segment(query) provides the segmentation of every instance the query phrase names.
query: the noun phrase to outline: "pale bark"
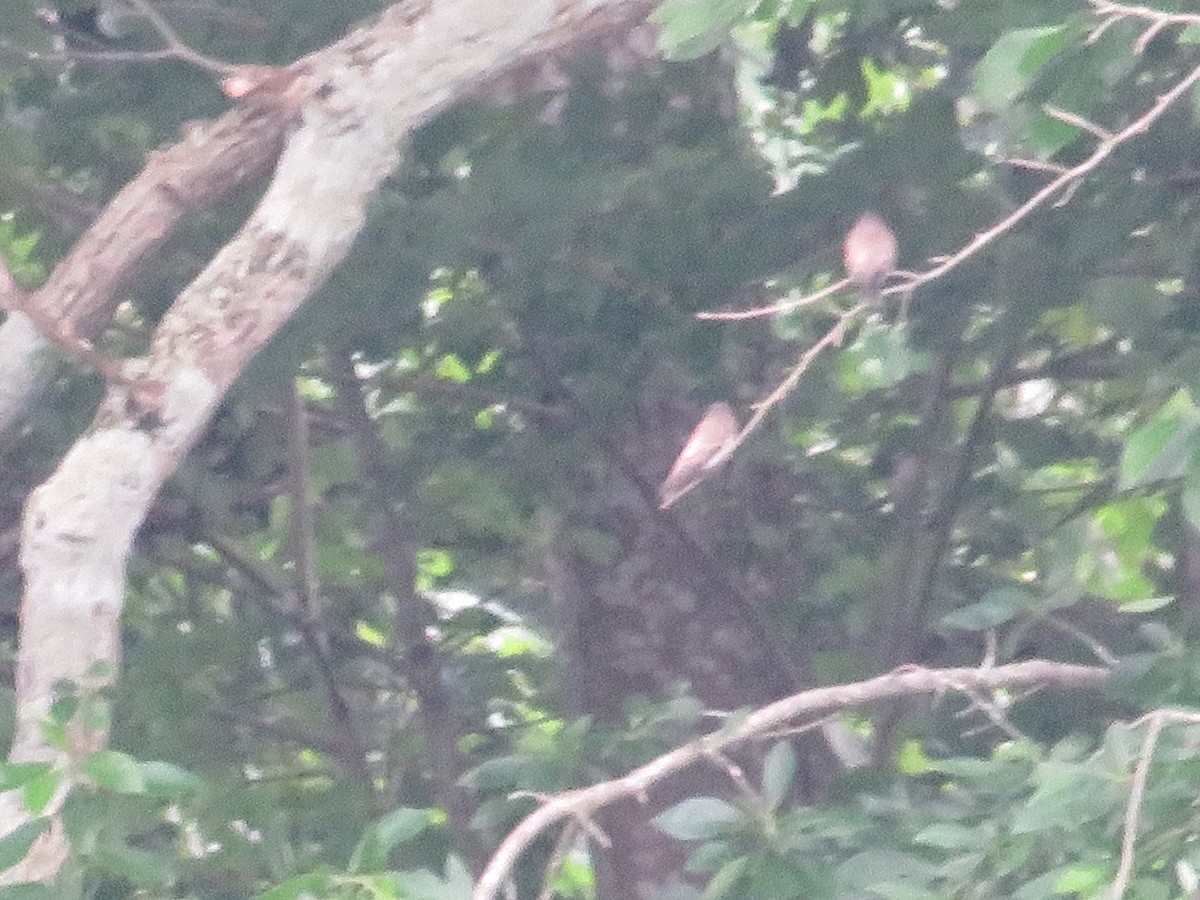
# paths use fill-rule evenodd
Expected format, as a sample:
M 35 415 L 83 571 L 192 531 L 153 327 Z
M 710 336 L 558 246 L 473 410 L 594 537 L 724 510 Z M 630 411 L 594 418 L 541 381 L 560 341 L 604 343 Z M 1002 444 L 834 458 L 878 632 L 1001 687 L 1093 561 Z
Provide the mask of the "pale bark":
M 40 729 L 56 682 L 64 678 L 95 689 L 117 666 L 126 556 L 153 497 L 201 433 L 223 395 L 251 359 L 340 262 L 361 227 L 367 198 L 395 168 L 403 135 L 447 105 L 517 63 L 587 35 L 628 26 L 647 12 L 645 0 L 525 0 L 433 0 L 390 7 L 375 24 L 288 68 L 284 89 L 273 95 L 247 97 L 248 115 L 279 116 L 278 122 L 295 122 L 265 195 L 240 231 L 181 293 L 157 327 L 148 357 L 126 362 L 121 380 L 113 380 L 90 431 L 71 449 L 55 473 L 30 496 L 25 515 L 21 561 L 25 575 L 17 685 L 17 731 L 11 759 L 67 762 L 63 754 L 44 744 Z M 56 272 L 33 300 L 39 311 L 60 314 L 86 338 L 107 318 L 104 309 L 128 275 L 117 277 L 88 300 L 85 287 L 120 270 L 129 260 L 100 264 L 99 247 L 91 258 L 64 261 L 88 277 Z M 24 862 L 2 876 L 8 882 L 51 879 L 68 852 L 57 833 L 39 841 Z M 27 820 L 19 799 L 10 794 L 0 799 L 0 833 L 7 834 Z M 13 315 L 0 337 L 24 327 L 28 334 L 13 358 L 29 360 L 44 343 Z M 142 260 L 162 242 L 131 235 L 131 252 Z M 103 746 L 106 734 L 81 734 L 74 754 Z M 246 158 L 250 168 L 272 154 L 268 139 Z M 173 227 L 173 209 L 163 209 L 163 228 Z

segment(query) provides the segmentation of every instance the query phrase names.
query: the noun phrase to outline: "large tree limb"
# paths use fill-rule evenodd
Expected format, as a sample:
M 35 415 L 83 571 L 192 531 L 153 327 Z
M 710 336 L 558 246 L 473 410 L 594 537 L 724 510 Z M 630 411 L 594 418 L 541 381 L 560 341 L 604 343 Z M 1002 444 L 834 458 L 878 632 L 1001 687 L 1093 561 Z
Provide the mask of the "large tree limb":
M 599 31 L 628 26 L 647 12 L 646 0 L 536 0 L 516 5 L 500 0 L 433 0 L 392 6 L 376 22 L 291 68 L 283 100 L 299 124 L 287 141 L 270 186 L 243 228 L 178 297 L 157 328 L 147 358 L 127 363 L 121 379 L 112 382 L 91 430 L 75 444 L 52 476 L 30 496 L 25 515 L 21 561 L 26 577 L 17 678 L 17 729 L 11 759 L 65 762 L 63 754 L 43 743 L 40 730 L 58 680 L 101 686 L 118 659 L 126 555 L 154 496 L 200 434 L 227 389 L 255 355 L 340 262 L 361 227 L 367 198 L 397 165 L 399 143 L 406 133 L 484 81 L 536 54 Z M 4 874 L 7 881 L 48 880 L 68 852 L 58 831 L 40 839 L 25 861 Z M 75 282 L 46 303 L 81 324 L 94 321 L 82 288 Z M 0 833 L 9 833 L 27 819 L 18 796 L 0 796 Z M 75 753 L 104 744 L 105 734 L 81 734 Z M 108 269 L 97 265 L 88 281 L 101 279 Z M 146 253 L 153 242 L 129 234 Z M 271 100 L 251 94 L 247 103 Z
M 142 172 L 116 195 L 38 290 L 5 303 L 11 314 L 0 328 L 0 383 L 8 386 L 0 395 L 0 433 L 11 431 L 22 419 L 51 374 L 47 334 L 66 334 L 88 341 L 95 339 L 107 324 L 131 284 L 178 227 L 182 219 L 216 203 L 240 187 L 267 175 L 282 149 L 285 130 L 285 117 L 258 106 L 233 110 L 216 121 L 189 126 L 181 142 L 151 154 Z

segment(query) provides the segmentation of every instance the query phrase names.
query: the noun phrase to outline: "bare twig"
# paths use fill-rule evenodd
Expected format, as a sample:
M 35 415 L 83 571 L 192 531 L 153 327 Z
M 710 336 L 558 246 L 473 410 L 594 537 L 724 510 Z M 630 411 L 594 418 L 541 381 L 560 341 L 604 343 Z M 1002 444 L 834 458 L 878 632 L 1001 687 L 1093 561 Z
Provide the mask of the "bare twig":
M 939 278 L 959 266 L 1013 228 L 1041 206 L 1057 196 L 1062 204 L 1067 202 L 1084 176 L 1094 170 L 1122 144 L 1147 130 L 1165 111 L 1168 107 L 1200 81 L 1200 65 L 1155 100 L 1149 109 L 1119 132 L 1113 133 L 1074 114 L 1049 106 L 1044 107 L 1047 114 L 1097 136 L 1100 140 L 1092 154 L 1076 166 L 1063 170 L 1012 212 L 984 231 L 980 232 L 964 247 L 922 272 L 913 273 L 901 284 L 887 289 L 884 293 L 912 292 L 915 288 Z M 758 427 L 768 411 L 790 393 L 804 372 L 822 350 L 841 341 L 849 324 L 867 306 L 861 303 L 851 309 L 841 312 L 834 327 L 803 353 L 798 363 L 779 386 L 755 406 L 755 411 L 736 439 L 725 451 L 729 455 Z M 845 287 L 849 279 L 844 279 L 819 291 L 803 297 L 749 310 L 698 313 L 699 319 L 737 320 L 775 314 L 812 303 Z M 1105 3 L 1105 15 L 1137 15 L 1159 21 L 1144 8 L 1120 7 Z M 1103 0 L 1093 0 L 1098 9 Z M 1171 19 L 1172 24 L 1183 20 Z
M 499 894 L 524 849 L 544 831 L 559 821 L 570 819 L 588 820 L 593 812 L 621 798 L 645 796 L 650 787 L 670 775 L 723 750 L 764 733 L 784 727 L 798 719 L 810 719 L 835 711 L 905 696 L 946 691 L 981 690 L 1046 683 L 1075 688 L 1095 688 L 1109 677 L 1108 669 L 1035 660 L 983 670 L 977 669 L 932 670 L 920 667 L 907 667 L 867 681 L 804 691 L 756 710 L 732 726 L 683 745 L 620 777 L 590 787 L 559 794 L 519 823 L 498 847 L 476 885 L 472 900 L 492 900 Z
M 572 821 L 565 826 L 557 841 L 544 869 L 543 884 L 538 896 L 538 900 L 553 900 L 554 894 L 554 879 L 561 867 L 563 862 L 582 829 L 578 822 Z
M 33 51 L 23 54 L 30 60 L 45 61 L 130 62 L 154 62 L 166 59 L 177 59 L 214 73 L 227 74 L 239 68 L 234 64 L 222 62 L 195 51 L 184 42 L 155 6 L 146 0 L 126 0 L 133 13 L 147 20 L 166 46 L 152 50 L 132 50 L 110 49 L 101 41 L 89 42 L 104 49 L 84 49 L 70 45 L 58 52 L 48 53 Z M 60 19 L 58 12 L 51 10 L 39 10 L 38 15 L 49 27 L 70 35 L 80 33 Z M 9 44 L 9 49 L 18 49 Z
M 174 57 L 210 71 L 227 74 L 237 70 L 238 66 L 213 59 L 194 50 L 183 42 L 173 28 L 148 0 L 127 0 L 128 3 L 150 22 Z
M 1072 623 L 1055 615 L 1042 616 L 1042 620 L 1083 644 L 1092 652 L 1101 663 L 1107 666 L 1114 666 L 1118 661 L 1117 656 L 1098 640 Z M 1072 485 L 1071 489 L 1076 489 L 1080 486 Z
M 1148 726 L 1135 768 L 1125 814 L 1120 859 L 1117 874 L 1111 886 L 1109 896 L 1110 900 L 1119 900 L 1123 897 L 1131 879 L 1134 861 L 1134 851 L 1142 804 L 1148 779 L 1150 763 L 1162 729 L 1169 724 L 1200 724 L 1200 714 L 1183 710 L 1159 709 L 1148 714 L 1134 724 L 1145 722 Z
M 761 799 L 750 783 L 742 767 L 736 763 L 723 753 L 713 750 L 709 755 L 710 760 L 722 769 L 739 794 L 751 809 L 756 808 L 761 804 Z
M 755 404 L 753 413 L 734 441 L 725 450 L 726 455 L 730 454 L 745 441 L 747 437 L 757 429 L 770 410 L 787 396 L 820 353 L 829 346 L 836 346 L 841 343 L 851 323 L 862 313 L 871 308 L 870 304 L 860 303 L 853 307 L 840 312 L 834 325 L 819 339 L 804 351 L 786 378 L 769 394 Z
M 416 544 L 407 521 L 387 496 L 387 485 L 393 481 L 388 450 L 364 397 L 365 386 L 348 351 L 333 351 L 328 362 L 341 402 L 342 418 L 358 456 L 364 482 L 374 487 L 374 503 L 380 522 L 375 549 L 380 553 L 390 590 L 396 605 L 395 630 L 402 648 L 405 677 L 420 700 L 420 720 L 434 756 L 434 780 L 438 792 L 449 813 L 451 829 L 464 856 L 472 859 L 477 842 L 470 825 L 475 810 L 473 801 L 459 781 L 467 765 L 458 743 L 463 730 L 446 685 L 441 655 L 429 632 L 434 620 L 432 608 L 417 589 Z
M 979 710 L 993 725 L 1001 730 L 1011 739 L 1021 741 L 1028 741 L 1029 737 L 1009 721 L 997 704 L 978 691 L 971 689 L 966 689 L 961 692 L 970 700 L 970 706 L 959 715 L 967 714 L 973 709 Z
M 348 700 L 341 687 L 330 650 L 328 634 L 320 623 L 323 611 L 315 559 L 315 522 L 310 481 L 310 446 L 307 413 L 299 387 L 293 378 L 289 399 L 288 416 L 289 447 L 288 451 L 291 545 L 302 623 L 301 634 L 324 684 L 331 717 L 345 740 L 345 752 L 339 757 L 366 791 L 370 791 L 370 773 L 366 763 L 366 746 Z
M 1089 35 L 1085 43 L 1094 44 L 1113 25 L 1126 19 L 1143 19 L 1151 23 L 1133 44 L 1134 54 L 1141 54 L 1156 35 L 1167 27 L 1200 24 L 1200 16 L 1184 13 L 1174 13 L 1159 9 L 1108 2 L 1108 0 L 1092 0 L 1092 5 L 1096 15 L 1104 19 Z
M 723 311 L 703 311 L 696 314 L 696 318 L 703 320 L 715 320 L 732 321 L 780 314 L 803 306 L 810 305 L 847 287 L 850 283 L 849 277 L 843 279 L 815 292 L 795 299 L 780 301 L 763 306 L 745 310 Z
M 1050 117 L 1088 132 L 1092 134 L 1102 141 L 1112 141 L 1113 133 L 1083 117 L 1076 114 L 1048 104 L 1043 104 L 1043 112 Z
M 1061 174 L 1068 171 L 1067 167 L 1062 165 L 1046 161 L 1039 160 L 1020 157 L 1013 157 L 1006 160 L 1007 163 L 1015 167 L 1039 171 L 1050 172 L 1056 174 Z
M 944 259 L 941 263 L 918 274 L 913 280 L 912 287 L 931 282 L 957 267 L 989 245 L 1075 181 L 1099 167 L 1120 145 L 1145 132 L 1175 102 L 1200 81 L 1199 65 L 1166 92 L 1160 95 L 1147 111 L 1107 139 L 1101 141 L 1088 157 L 1050 181 L 1012 212 L 984 231 L 978 233 L 965 247 Z
M 960 265 L 996 240 L 1053 198 L 1072 190 L 1083 177 L 1093 171 L 1121 145 L 1146 131 L 1176 101 L 1200 81 L 1200 65 L 1167 91 L 1159 96 L 1146 112 L 1115 134 L 1075 114 L 1050 106 L 1044 106 L 1046 114 L 1079 128 L 1099 138 L 1099 143 L 1090 155 L 1080 163 L 1070 168 L 1057 168 L 1050 164 L 1038 164 L 1039 168 L 1058 172 L 1055 177 L 1009 214 L 984 231 L 977 233 L 968 244 L 956 252 L 939 258 L 937 264 L 884 291 L 885 295 L 908 291 L 939 278 Z M 773 315 L 813 303 L 846 287 L 848 279 L 842 280 L 806 296 L 748 310 L 703 312 L 696 315 L 703 319 L 736 320 Z M 1170 14 L 1142 7 L 1129 7 L 1100 0 L 1092 0 L 1098 15 L 1149 19 L 1157 25 L 1200 24 L 1200 15 Z M 1034 167 L 1028 160 L 1016 160 L 1014 164 Z
M 1116 19 L 1131 18 L 1138 18 L 1168 25 L 1180 25 L 1184 26 L 1200 24 L 1200 14 L 1171 12 L 1167 10 L 1112 2 L 1108 0 L 1091 0 L 1091 4 L 1097 16 Z
M 1138 38 L 1134 43 L 1134 53 L 1140 55 L 1144 51 L 1151 41 L 1158 33 L 1171 24 L 1168 20 L 1159 20 L 1146 29 Z

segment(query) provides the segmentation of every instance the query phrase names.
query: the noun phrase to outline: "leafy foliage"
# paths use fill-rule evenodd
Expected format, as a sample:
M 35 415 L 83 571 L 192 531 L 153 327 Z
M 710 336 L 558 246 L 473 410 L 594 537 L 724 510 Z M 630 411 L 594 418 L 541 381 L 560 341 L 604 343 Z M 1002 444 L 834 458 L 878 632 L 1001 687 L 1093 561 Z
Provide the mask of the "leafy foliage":
M 1189 33 L 1128 19 L 1100 30 L 1095 8 L 1079 3 L 665 2 L 653 16 L 671 63 L 628 69 L 618 56 L 571 59 L 563 86 L 507 105 L 460 104 L 415 134 L 348 260 L 229 396 L 206 438 L 161 496 L 130 560 L 122 677 L 112 698 L 67 685 L 44 727 L 47 741 L 69 748 L 73 722 L 111 724 L 111 748 L 80 755 L 73 770 L 0 766 L 0 783 L 36 814 L 62 789 L 74 858 L 54 897 L 465 898 L 489 848 L 543 797 L 620 774 L 708 727 L 704 712 L 760 702 L 762 683 L 748 663 L 722 702 L 666 665 L 718 659 L 726 633 L 686 634 L 668 616 L 682 594 L 654 593 L 643 638 L 658 654 L 658 687 L 593 710 L 578 697 L 591 646 L 610 647 L 601 627 L 583 615 L 582 642 L 567 638 L 556 586 L 568 558 L 599 579 L 628 563 L 630 521 L 603 514 L 615 485 L 651 489 L 692 412 L 718 397 L 745 408 L 768 393 L 833 322 L 846 295 L 760 321 L 699 322 L 693 314 L 805 294 L 840 278 L 839 238 L 864 207 L 878 208 L 895 229 L 907 269 L 963 248 L 1105 138 L 1086 122 L 1124 127 L 1197 64 Z M 678 519 L 658 518 L 662 546 L 681 554 L 678 531 L 702 535 L 703 580 L 749 586 L 760 627 L 813 683 L 853 681 L 904 663 L 963 665 L 1037 657 L 1114 664 L 1116 688 L 1103 697 L 1062 692 L 941 699 L 930 707 L 858 711 L 843 724 L 870 763 L 830 772 L 799 739 L 751 749 L 652 814 L 657 829 L 688 848 L 660 896 L 789 897 L 1102 896 L 1115 878 L 1135 767 L 1151 766 L 1139 814 L 1131 897 L 1186 896 L 1195 877 L 1195 724 L 1170 723 L 1147 762 L 1141 711 L 1194 703 L 1198 592 L 1197 283 L 1194 111 L 1185 101 L 994 242 L 822 355 L 715 484 L 688 497 Z M 19 282 L 36 283 L 99 208 L 186 119 L 218 114 L 224 101 L 207 75 L 174 65 L 36 64 L 11 53 L 2 58 L 0 255 Z M 375 6 L 296 1 L 218 6 L 180 24 L 184 38 L 216 57 L 282 62 L 324 44 Z M 15 527 L 24 496 L 86 425 L 100 388 L 95 374 L 69 371 L 7 450 L 0 516 Z M 245 199 L 191 224 L 180 251 L 134 289 L 106 344 L 139 347 L 177 288 L 236 225 Z M 522 896 L 534 896 L 551 858 L 558 897 L 600 896 L 604 880 L 594 854 L 542 839 L 514 875 Z M 10 672 L 20 585 L 9 550 L 2 590 Z M 19 858 L 48 824 L 40 819 L 0 841 L 0 868 Z M 45 51 L 52 42 L 20 1 L 11 41 Z

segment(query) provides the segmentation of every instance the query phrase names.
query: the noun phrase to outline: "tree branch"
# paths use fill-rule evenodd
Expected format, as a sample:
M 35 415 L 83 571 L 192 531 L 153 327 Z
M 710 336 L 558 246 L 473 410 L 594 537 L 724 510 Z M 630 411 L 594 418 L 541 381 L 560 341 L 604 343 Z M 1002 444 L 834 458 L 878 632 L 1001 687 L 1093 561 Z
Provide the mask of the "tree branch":
M 331 355 L 330 365 L 352 442 L 358 453 L 364 481 L 373 486 L 375 511 L 382 521 L 376 549 L 382 558 L 389 588 L 396 601 L 396 633 L 402 647 L 403 672 L 420 702 L 419 714 L 434 763 L 437 793 L 448 811 L 455 838 L 463 853 L 470 857 L 476 843 L 470 824 L 475 806 L 459 782 L 467 766 L 458 744 L 462 731 L 445 688 L 446 681 L 438 649 L 428 636 L 434 618 L 428 602 L 417 591 L 416 547 L 407 527 L 386 495 L 389 479 L 388 452 L 364 400 L 362 387 L 349 354 L 338 352 Z
M 376 22 L 297 64 L 282 96 L 257 96 L 221 121 L 260 130 L 258 149 L 248 160 L 261 163 L 289 123 L 299 123 L 281 156 L 272 183 L 245 224 L 176 300 L 158 324 L 147 358 L 126 361 L 120 381 L 112 380 L 90 431 L 71 448 L 49 479 L 31 494 L 24 510 L 21 561 L 25 575 L 17 682 L 17 726 L 10 756 L 14 761 L 63 761 L 61 752 L 43 741 L 41 725 L 60 679 L 83 683 L 88 672 L 116 670 L 127 557 L 134 537 L 156 493 L 202 432 L 224 394 L 248 363 L 340 263 L 361 227 L 368 198 L 397 165 L 399 142 L 409 131 L 503 71 L 550 49 L 601 31 L 630 26 L 649 12 L 647 0 L 534 0 L 521 4 L 436 0 L 418 8 L 403 3 L 385 10 Z M 62 310 L 77 336 L 101 327 L 111 313 L 112 270 L 128 276 L 131 241 L 139 259 L 159 243 L 160 229 L 122 228 L 138 214 L 124 190 L 102 216 L 109 240 L 82 254 L 78 246 L 43 288 L 44 310 Z M 50 881 L 67 855 L 60 833 L 34 846 L 24 860 L 0 876 L 2 882 Z M 175 203 L 179 191 L 168 177 L 136 184 L 171 225 L 192 208 Z M 18 794 L 0 795 L 0 834 L 8 834 L 29 819 Z M 194 135 L 165 155 L 207 151 Z M 224 183 L 238 179 L 238 170 L 228 164 L 219 171 Z M 87 303 L 99 281 L 104 290 L 96 307 Z M 103 233 L 98 220 L 80 245 Z M 31 366 L 34 350 L 27 349 L 20 361 Z M 0 352 L 0 366 L 16 360 Z M 45 812 L 55 816 L 61 796 Z M 0 415 L 0 428 L 13 420 Z
M 1140 750 L 1131 785 L 1124 818 L 1119 867 L 1109 892 L 1110 900 L 1121 900 L 1131 880 L 1134 860 L 1134 852 L 1141 809 L 1149 774 L 1150 764 L 1162 730 L 1167 724 L 1197 725 L 1200 721 L 1200 714 L 1184 710 L 1160 709 L 1148 714 L 1135 724 L 1147 724 L 1147 731 Z
M 548 828 L 563 819 L 588 820 L 595 811 L 624 797 L 641 798 L 660 780 L 734 745 L 794 724 L 795 720 L 813 718 L 898 697 L 1050 684 L 1073 689 L 1095 689 L 1109 678 L 1108 669 L 1040 660 L 1033 660 L 999 667 L 976 669 L 968 668 L 937 670 L 907 666 L 867 681 L 804 691 L 756 710 L 728 729 L 721 730 L 684 745 L 620 777 L 589 787 L 559 794 L 523 820 L 498 847 L 476 885 L 471 900 L 495 900 L 524 849 Z

